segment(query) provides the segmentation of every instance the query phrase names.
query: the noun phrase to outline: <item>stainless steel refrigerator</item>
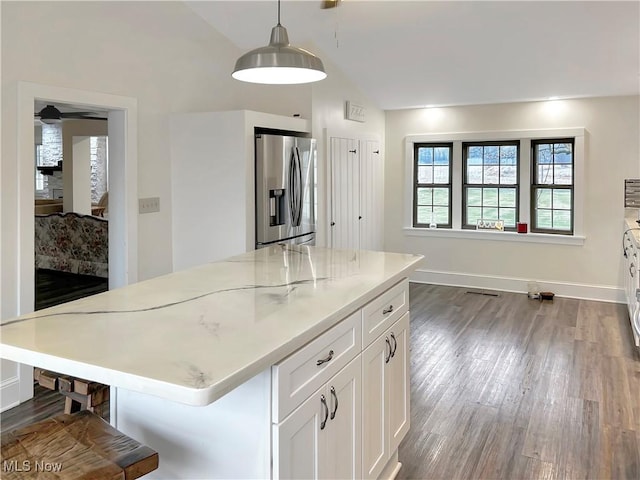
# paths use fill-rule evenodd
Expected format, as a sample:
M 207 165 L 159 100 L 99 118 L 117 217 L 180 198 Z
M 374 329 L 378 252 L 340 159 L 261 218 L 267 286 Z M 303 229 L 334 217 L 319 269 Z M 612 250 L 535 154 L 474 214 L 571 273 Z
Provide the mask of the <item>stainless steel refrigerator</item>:
M 261 248 L 272 244 L 281 243 L 314 245 L 316 229 L 315 214 L 315 177 L 316 139 L 261 133 L 256 133 L 255 139 L 256 163 L 255 167 L 256 191 L 256 248 Z

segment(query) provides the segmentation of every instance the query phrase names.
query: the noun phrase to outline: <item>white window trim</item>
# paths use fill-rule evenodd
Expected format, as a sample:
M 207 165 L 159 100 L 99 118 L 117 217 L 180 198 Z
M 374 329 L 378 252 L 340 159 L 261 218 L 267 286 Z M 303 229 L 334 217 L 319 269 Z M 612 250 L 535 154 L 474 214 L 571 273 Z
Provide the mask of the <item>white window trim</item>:
M 523 130 L 442 133 L 434 134 L 414 134 L 405 137 L 405 186 L 404 231 L 407 236 L 442 237 L 541 243 L 573 245 L 583 245 L 586 238 L 584 231 L 584 175 L 586 159 L 585 148 L 585 128 L 580 127 L 572 128 Z M 492 232 L 461 229 L 462 195 L 462 142 L 514 140 L 520 140 L 520 157 L 519 174 L 520 178 L 519 221 L 530 225 L 530 198 L 531 140 L 540 139 L 575 137 L 574 152 L 574 235 L 528 233 L 523 235 L 512 232 Z M 432 230 L 413 227 L 413 195 L 414 143 L 453 142 L 452 175 L 452 228 Z

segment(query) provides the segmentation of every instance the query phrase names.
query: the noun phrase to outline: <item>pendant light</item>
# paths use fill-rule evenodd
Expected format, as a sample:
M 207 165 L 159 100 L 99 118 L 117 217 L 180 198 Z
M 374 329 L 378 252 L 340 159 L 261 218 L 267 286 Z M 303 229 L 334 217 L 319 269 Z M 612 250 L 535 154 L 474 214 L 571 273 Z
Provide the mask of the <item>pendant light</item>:
M 252 83 L 271 84 L 297 84 L 314 82 L 324 79 L 326 75 L 322 61 L 312 53 L 304 49 L 290 46 L 287 32 L 280 22 L 280 0 L 278 0 L 278 24 L 272 28 L 269 45 L 249 51 L 237 60 L 232 77 L 238 80 Z

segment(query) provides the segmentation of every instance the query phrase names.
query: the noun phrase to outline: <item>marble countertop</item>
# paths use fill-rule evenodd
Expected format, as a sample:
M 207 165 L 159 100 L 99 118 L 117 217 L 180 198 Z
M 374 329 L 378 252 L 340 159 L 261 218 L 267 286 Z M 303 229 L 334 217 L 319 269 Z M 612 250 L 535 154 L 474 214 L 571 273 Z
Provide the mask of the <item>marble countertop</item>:
M 273 246 L 191 269 L 159 277 L 2 322 L 0 346 L 0 357 L 191 405 L 206 405 L 287 356 L 411 273 L 423 258 L 417 255 L 293 246 Z

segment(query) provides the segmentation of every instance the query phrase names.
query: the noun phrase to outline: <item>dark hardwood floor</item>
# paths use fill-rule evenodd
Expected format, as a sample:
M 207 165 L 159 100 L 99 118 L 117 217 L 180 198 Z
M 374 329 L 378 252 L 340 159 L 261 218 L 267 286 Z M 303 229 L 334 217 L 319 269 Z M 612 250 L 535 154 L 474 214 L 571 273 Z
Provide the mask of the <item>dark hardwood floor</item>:
M 528 479 L 599 479 L 640 480 L 640 352 L 632 345 L 630 327 L 625 305 L 559 298 L 541 303 L 522 294 L 499 293 L 498 297 L 466 293 L 469 289 L 429 285 L 411 284 L 411 429 L 400 447 L 400 460 L 403 464 L 397 479 L 487 479 L 513 480 Z M 54 399 L 55 392 L 38 390 L 34 399 L 2 414 L 0 418 L 3 431 L 62 412 L 62 398 Z
M 624 305 L 559 298 L 541 303 L 522 294 L 500 293 L 498 297 L 473 294 L 464 288 L 411 284 L 411 429 L 400 448 L 400 460 L 403 464 L 397 479 L 640 479 L 640 353 L 633 345 L 628 316 Z

